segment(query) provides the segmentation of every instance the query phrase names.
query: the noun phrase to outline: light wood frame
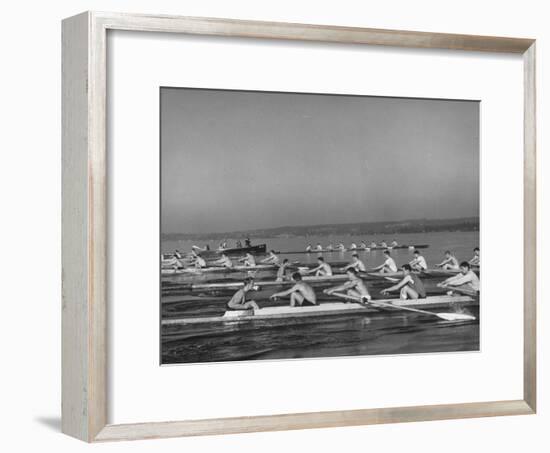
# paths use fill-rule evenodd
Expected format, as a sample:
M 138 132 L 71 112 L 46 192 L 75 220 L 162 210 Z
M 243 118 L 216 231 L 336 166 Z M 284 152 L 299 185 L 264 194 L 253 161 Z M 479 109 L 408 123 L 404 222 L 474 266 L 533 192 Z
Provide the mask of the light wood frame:
M 62 432 L 89 442 L 329 427 L 507 415 L 534 414 L 536 410 L 536 166 L 535 39 L 526 39 L 448 34 L 204 18 L 86 12 L 64 20 L 62 28 L 63 62 L 63 105 L 62 238 L 63 283 L 62 318 Z M 106 39 L 108 30 L 125 30 L 310 41 L 511 53 L 523 55 L 524 71 L 524 397 L 519 400 L 409 407 L 336 411 L 118 425 L 109 425 L 107 419 L 106 276 L 108 263 L 106 257 L 106 84 L 107 80 Z

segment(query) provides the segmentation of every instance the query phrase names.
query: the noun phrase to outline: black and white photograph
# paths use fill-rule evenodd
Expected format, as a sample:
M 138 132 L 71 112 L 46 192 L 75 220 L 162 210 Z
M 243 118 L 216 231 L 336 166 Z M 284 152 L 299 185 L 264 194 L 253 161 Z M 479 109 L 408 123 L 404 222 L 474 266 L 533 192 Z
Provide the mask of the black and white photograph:
M 479 239 L 480 177 L 479 102 L 474 100 L 385 97 L 352 95 L 160 87 L 160 361 L 162 365 L 193 363 L 480 351 L 480 248 Z

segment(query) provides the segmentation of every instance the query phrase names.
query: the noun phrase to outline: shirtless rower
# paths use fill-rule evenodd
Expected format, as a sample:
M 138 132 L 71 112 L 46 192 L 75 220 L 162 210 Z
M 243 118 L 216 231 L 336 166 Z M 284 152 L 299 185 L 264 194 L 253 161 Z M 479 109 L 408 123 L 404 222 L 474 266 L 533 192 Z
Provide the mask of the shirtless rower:
M 359 257 L 358 253 L 353 253 L 352 256 L 352 262 L 343 268 L 344 271 L 347 271 L 349 269 L 355 269 L 355 271 L 360 272 L 366 272 L 366 267 L 364 263 L 359 259 Z
M 213 264 L 216 265 L 221 265 L 222 267 L 231 268 L 233 267 L 233 264 L 230 258 L 224 253 L 222 253 L 220 259 L 214 261 Z
M 411 261 L 409 263 L 413 271 L 422 271 L 427 270 L 428 267 L 425 259 L 417 249 L 413 253 L 415 258 Z
M 386 240 L 382 240 L 380 244 L 380 247 L 386 248 L 388 247 L 386 242 L 384 241 Z
M 400 298 L 404 300 L 407 299 L 414 299 L 425 298 L 426 294 L 424 286 L 420 278 L 416 274 L 412 273 L 412 267 L 408 264 L 404 264 L 402 268 L 404 275 L 402 280 L 396 284 L 388 288 L 382 289 L 381 294 L 385 295 L 391 292 L 400 290 Z
M 294 286 L 287 290 L 273 294 L 269 297 L 275 300 L 278 298 L 290 295 L 290 306 L 313 306 L 317 305 L 316 295 L 312 287 L 303 281 L 300 272 L 295 272 L 292 276 L 293 280 L 296 282 Z
M 376 242 L 373 241 L 371 242 L 369 247 L 372 248 L 378 247 L 377 246 Z
M 397 241 L 395 240 L 394 239 L 390 245 L 390 247 L 395 247 L 399 245 Z
M 191 256 L 193 266 L 198 269 L 207 267 L 206 261 L 193 249 L 191 252 Z
M 310 252 L 312 251 L 312 247 L 311 244 L 308 244 L 305 250 L 306 252 Z
M 317 258 L 318 264 L 318 266 L 314 268 L 307 271 L 305 272 L 309 274 L 311 273 L 315 273 L 315 276 L 332 276 L 333 274 L 331 266 L 327 263 L 325 262 L 324 258 L 320 256 L 320 257 Z
M 262 260 L 261 259 L 261 263 L 270 264 L 279 265 L 280 261 L 279 257 L 277 255 L 274 250 L 270 250 L 270 251 L 267 257 Z
M 196 269 L 206 268 L 207 266 L 207 264 L 204 258 L 202 257 L 193 250 L 192 252 L 194 265 Z
M 227 304 L 227 308 L 231 310 L 237 310 L 260 309 L 256 302 L 252 300 L 248 301 L 246 299 L 247 293 L 254 288 L 254 280 L 251 278 L 246 278 L 244 281 L 244 286 L 235 293 Z
M 364 250 L 368 248 L 366 242 L 364 241 L 363 240 L 360 244 L 359 248 L 363 250 Z
M 166 260 L 162 259 L 162 267 L 167 268 L 179 269 L 183 269 L 184 267 L 183 262 L 174 255 L 172 257 Z
M 474 254 L 473 258 L 468 263 L 472 266 L 479 266 L 480 264 L 480 251 L 478 247 L 477 247 L 473 249 Z
M 245 267 L 254 267 L 256 266 L 256 262 L 254 256 L 250 253 L 246 253 L 245 257 L 239 260 L 240 261 L 242 262 Z
M 315 250 L 318 251 L 323 251 L 323 248 L 321 244 L 319 243 L 317 243 Z
M 346 249 L 343 243 L 339 243 L 337 247 L 336 247 L 338 251 L 342 252 L 346 250 Z
M 386 259 L 385 259 L 384 263 L 379 266 L 372 269 L 374 272 L 378 271 L 382 273 L 392 273 L 397 272 L 397 266 L 393 258 L 391 258 L 389 250 L 384 250 L 383 254 L 384 254 Z
M 472 291 L 479 292 L 480 288 L 480 281 L 478 277 L 475 273 L 471 268 L 469 262 L 463 261 L 465 262 L 460 263 L 460 273 L 445 280 L 437 285 L 438 287 L 450 289 L 449 293 L 452 293 L 452 289 L 460 290 L 462 289 L 471 292 Z
M 333 249 L 334 248 L 332 243 L 329 243 L 327 247 L 326 248 L 327 251 L 332 251 Z
M 350 246 L 350 250 L 356 250 L 357 248 L 357 244 L 354 242 L 352 242 Z
M 440 263 L 435 266 L 440 267 L 445 270 L 459 270 L 459 265 L 458 261 L 454 255 L 449 251 L 445 251 L 445 256 L 444 260 Z
M 285 258 L 282 263 L 283 264 L 280 264 L 278 269 L 277 272 L 277 277 L 275 281 L 280 282 L 284 281 L 287 277 L 286 275 L 286 271 L 290 266 L 291 265 L 288 259 Z
M 370 301 L 371 297 L 368 291 L 367 287 L 365 283 L 358 275 L 357 271 L 353 267 L 346 270 L 349 280 L 343 284 L 338 286 L 326 289 L 324 291 L 325 294 L 330 295 L 334 293 L 334 292 L 345 291 L 347 295 L 360 298 L 361 302 Z

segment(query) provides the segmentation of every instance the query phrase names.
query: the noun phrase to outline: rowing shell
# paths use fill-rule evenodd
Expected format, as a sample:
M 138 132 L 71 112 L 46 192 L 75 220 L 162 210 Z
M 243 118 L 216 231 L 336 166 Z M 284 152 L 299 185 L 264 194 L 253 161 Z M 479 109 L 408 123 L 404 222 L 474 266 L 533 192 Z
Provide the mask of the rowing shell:
M 202 283 L 188 284 L 187 289 L 194 290 L 227 289 L 244 287 L 244 282 L 240 281 L 234 282 L 224 282 Z M 381 280 L 397 281 L 405 275 L 401 272 L 387 273 L 371 272 L 373 273 L 360 273 L 359 275 L 363 280 L 372 281 L 383 281 Z M 350 280 L 346 274 L 334 274 L 330 276 L 303 276 L 301 280 L 311 283 L 327 283 L 345 281 Z M 254 285 L 258 288 L 277 286 L 284 286 L 296 284 L 295 280 L 283 280 L 279 281 L 273 280 L 256 280 Z M 438 278 L 440 275 L 427 275 L 419 274 L 425 279 L 431 279 Z
M 161 271 L 162 275 L 192 274 L 212 273 L 217 272 L 239 272 L 248 271 L 263 270 L 276 269 L 279 267 L 277 265 L 269 264 L 260 264 L 262 265 L 250 266 L 234 266 L 230 268 L 221 266 L 217 267 L 197 268 L 175 269 L 162 269 Z
M 231 282 L 227 283 L 217 283 L 191 284 L 189 289 L 196 290 L 216 289 L 235 288 L 239 288 L 244 286 L 244 282 Z M 336 282 L 349 280 L 348 276 L 344 274 L 336 274 L 338 275 L 326 276 L 308 276 L 302 277 L 302 280 L 310 283 L 321 282 Z M 293 285 L 297 283 L 292 280 L 286 280 L 284 281 L 255 281 L 255 287 L 258 288 L 274 286 Z
M 195 268 L 191 267 L 182 269 L 164 268 L 161 271 L 162 275 L 170 275 L 189 274 L 194 275 L 206 273 L 222 273 L 241 272 L 263 270 L 274 270 L 279 269 L 279 265 L 271 264 L 258 264 L 254 266 L 236 265 L 232 267 L 216 266 L 212 266 L 204 268 Z M 295 270 L 298 266 L 306 268 L 316 267 L 317 265 L 313 263 L 302 263 L 294 262 L 288 267 Z M 344 266 L 350 263 L 343 261 L 337 261 L 339 262 L 329 263 L 335 266 Z
M 417 249 L 424 249 L 430 246 L 427 244 L 421 244 L 417 245 L 403 245 L 393 246 L 382 247 L 384 246 L 368 247 L 364 248 L 360 247 L 353 249 L 334 249 L 330 250 L 324 249 L 321 250 L 313 249 L 309 251 L 302 250 L 300 251 L 288 251 L 276 252 L 279 254 L 313 254 L 332 253 L 355 252 L 366 252 L 374 250 L 381 250 L 404 249 L 414 250 Z
M 303 317 L 317 317 L 341 314 L 350 314 L 376 312 L 380 311 L 372 306 L 366 306 L 359 303 L 328 302 L 313 306 L 296 307 L 284 306 L 267 307 L 258 309 L 226 311 L 223 316 L 168 319 L 162 320 L 162 325 L 174 325 L 225 322 L 236 322 L 271 319 L 277 319 Z M 373 300 L 374 307 L 377 302 L 390 305 L 398 311 L 401 307 L 422 309 L 427 308 L 447 307 L 454 304 L 469 305 L 477 305 L 478 301 L 468 296 L 433 296 L 423 299 L 410 300 L 390 299 Z

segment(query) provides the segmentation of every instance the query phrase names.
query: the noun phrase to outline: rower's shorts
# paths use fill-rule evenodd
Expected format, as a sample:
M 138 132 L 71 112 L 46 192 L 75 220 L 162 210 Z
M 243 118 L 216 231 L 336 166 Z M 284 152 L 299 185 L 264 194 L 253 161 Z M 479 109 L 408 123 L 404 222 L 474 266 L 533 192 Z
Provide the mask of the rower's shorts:
M 304 298 L 304 299 L 301 304 L 301 306 L 314 306 L 318 305 L 314 303 Z

